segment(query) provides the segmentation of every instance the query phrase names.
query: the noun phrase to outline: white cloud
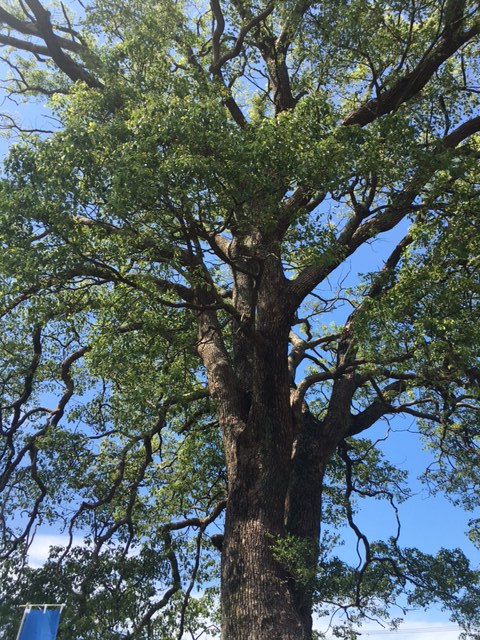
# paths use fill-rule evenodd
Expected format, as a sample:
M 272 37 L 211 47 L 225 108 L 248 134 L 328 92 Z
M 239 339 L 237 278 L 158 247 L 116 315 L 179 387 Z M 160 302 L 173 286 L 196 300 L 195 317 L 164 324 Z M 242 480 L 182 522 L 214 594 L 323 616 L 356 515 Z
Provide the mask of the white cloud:
M 368 624 L 360 628 L 362 640 L 401 640 L 458 640 L 461 630 L 458 626 L 448 620 L 445 614 L 435 610 L 429 613 L 428 612 L 423 616 L 417 612 L 415 613 L 407 614 L 406 619 L 395 631 L 388 628 L 383 628 L 379 625 Z M 315 626 L 320 631 L 325 633 L 328 640 L 335 638 L 328 630 L 328 621 L 323 620 L 319 620 Z
M 363 633 L 365 640 L 381 640 L 389 636 L 398 640 L 457 640 L 462 630 L 456 625 L 448 622 L 440 621 L 428 621 L 424 619 L 413 619 L 405 622 L 395 631 L 391 632 L 387 630 L 377 629 L 365 629 Z
M 50 546 L 67 546 L 69 543 L 69 537 L 65 535 L 46 533 L 37 533 L 34 538 L 29 548 L 28 559 L 29 557 L 29 565 L 35 568 L 42 566 L 48 558 Z M 81 545 L 83 541 L 82 538 L 74 537 L 73 542 L 73 546 Z

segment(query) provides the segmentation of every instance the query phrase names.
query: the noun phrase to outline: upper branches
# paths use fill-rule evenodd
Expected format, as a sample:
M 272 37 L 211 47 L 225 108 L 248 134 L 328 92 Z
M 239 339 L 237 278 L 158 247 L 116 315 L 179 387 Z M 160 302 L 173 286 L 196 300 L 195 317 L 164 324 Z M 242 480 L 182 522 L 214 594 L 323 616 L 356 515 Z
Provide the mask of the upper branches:
M 38 24 L 34 22 L 21 20 L 1 7 L 0 8 L 0 22 L 6 25 L 15 31 L 24 35 L 42 38 L 42 33 L 38 26 Z M 57 35 L 56 37 L 58 45 L 65 49 L 74 53 L 80 53 L 84 50 L 84 46 L 78 40 L 70 39 Z M 28 41 L 23 41 L 17 40 L 20 49 L 22 43 L 28 45 Z M 37 12 L 38 10 L 38 3 L 37 5 Z
M 251 16 L 250 20 L 239 31 L 234 44 L 230 49 L 222 53 L 222 37 L 225 27 L 225 21 L 223 15 L 221 6 L 219 0 L 212 0 L 211 4 L 216 23 L 215 29 L 213 35 L 213 60 L 209 70 L 215 75 L 219 74 L 223 66 L 229 61 L 237 57 L 241 52 L 246 37 L 264 21 L 272 12 L 274 8 L 274 3 L 268 3 L 264 10 L 256 15 Z
M 246 39 L 272 12 L 274 8 L 274 2 L 268 3 L 264 10 L 256 14 L 249 12 L 241 12 L 243 24 L 237 34 L 233 46 L 225 45 L 228 41 L 224 36 L 226 25 L 223 8 L 220 0 L 211 0 L 210 4 L 213 18 L 212 45 L 212 60 L 209 70 L 215 80 L 220 82 L 229 95 L 225 99 L 225 103 L 236 123 L 242 127 L 247 124 L 247 119 L 232 94 L 232 86 L 227 88 L 224 78 L 223 69 L 228 62 L 234 60 L 242 53 Z
M 349 219 L 335 241 L 335 246 L 331 248 L 320 266 L 313 266 L 305 268 L 291 284 L 293 304 L 297 305 L 322 281 L 340 264 L 361 246 L 381 234 L 394 228 L 411 213 L 422 208 L 420 198 L 425 187 L 442 165 L 442 159 L 445 155 L 445 150 L 453 149 L 470 137 L 480 131 L 480 117 L 473 117 L 446 136 L 437 144 L 432 157 L 438 157 L 438 164 L 429 161 L 424 167 L 420 167 L 417 171 L 400 190 L 396 192 L 388 203 L 375 209 L 371 207 L 373 200 L 369 200 L 369 206 L 359 207 Z
M 290 77 L 287 61 L 288 49 L 292 42 L 290 37 L 291 33 L 285 24 L 279 37 L 275 36 L 275 31 L 266 23 L 258 23 L 258 27 L 253 33 L 253 41 L 265 62 L 271 97 L 274 104 L 276 113 L 293 109 L 297 102 L 292 93 Z M 254 23 L 254 17 L 247 3 L 235 0 L 234 4 L 243 20 L 250 24 Z M 272 2 L 267 7 L 268 11 L 267 15 L 272 12 L 274 6 Z
M 466 119 L 471 118 L 472 112 L 463 97 L 461 89 L 453 95 L 455 84 L 466 86 L 465 74 L 475 77 L 476 71 L 462 63 L 463 72 L 459 72 L 460 60 L 464 60 L 465 45 L 470 45 L 474 48 L 478 38 L 480 26 L 477 8 L 469 7 L 467 2 L 444 2 L 431 20 L 438 22 L 435 30 L 425 29 L 424 35 L 420 35 L 424 27 L 424 22 L 419 23 L 420 32 L 413 37 L 413 29 L 419 19 L 415 8 L 401 13 L 393 21 L 392 7 L 385 7 L 385 16 L 379 17 L 378 26 L 386 29 L 381 37 L 387 40 L 398 30 L 401 34 L 400 26 L 407 16 L 410 21 L 408 36 L 400 36 L 391 43 L 392 48 L 375 47 L 374 32 L 370 32 L 371 24 L 377 24 L 373 16 L 363 22 L 366 32 L 364 37 L 358 29 L 348 29 L 341 20 L 338 33 L 334 32 L 340 44 L 332 43 L 333 52 L 344 52 L 347 61 L 337 60 L 338 67 L 345 70 L 346 80 L 343 88 L 341 78 L 335 75 L 334 85 L 339 95 L 344 96 L 347 103 L 353 100 L 358 103 L 358 93 L 375 90 L 376 97 L 366 100 L 338 123 L 342 127 L 375 125 L 381 129 L 381 119 L 400 110 L 402 106 L 415 112 L 420 100 L 425 99 L 423 111 L 432 110 L 430 138 L 437 136 L 440 129 L 439 120 L 445 120 L 444 135 L 448 134 L 454 113 L 459 124 Z M 312 211 L 319 196 L 326 193 L 322 183 L 306 182 L 300 184 L 285 202 L 285 227 L 289 224 L 289 217 L 297 210 Z M 444 140 L 444 146 L 454 147 L 466 137 L 458 138 L 453 146 L 453 136 L 450 141 Z M 328 25 L 324 24 L 322 35 L 328 43 Z M 377 76 L 376 65 L 383 69 L 381 81 Z M 476 132 L 474 119 L 471 119 L 472 133 Z M 311 18 L 314 22 L 319 19 L 314 13 Z M 364 66 L 362 56 L 369 60 Z M 445 95 L 449 104 L 445 107 Z M 459 125 L 456 132 L 462 133 Z
M 349 114 L 344 120 L 343 124 L 347 126 L 356 125 L 364 126 L 372 122 L 376 119 L 397 109 L 403 104 L 419 94 L 439 68 L 456 52 L 480 33 L 480 22 L 478 18 L 473 24 L 467 25 L 466 4 L 464 0 L 452 0 L 446 5 L 444 26 L 436 42 L 432 43 L 414 69 L 401 77 L 390 88 L 380 92 L 376 98 L 370 100 Z
M 9 31 L 15 31 L 21 34 L 42 40 L 44 44 L 38 44 L 6 34 L 0 34 L 0 43 L 41 56 L 50 57 L 62 72 L 74 82 L 83 82 L 91 88 L 102 89 L 103 84 L 66 52 L 82 55 L 88 51 L 84 44 L 72 38 L 68 39 L 58 34 L 52 22 L 51 13 L 37 0 L 28 0 L 26 3 L 32 12 L 31 20 L 25 21 L 18 18 L 0 6 L 0 22 L 7 26 Z M 63 29 L 71 32 L 71 36 L 75 33 L 70 29 Z

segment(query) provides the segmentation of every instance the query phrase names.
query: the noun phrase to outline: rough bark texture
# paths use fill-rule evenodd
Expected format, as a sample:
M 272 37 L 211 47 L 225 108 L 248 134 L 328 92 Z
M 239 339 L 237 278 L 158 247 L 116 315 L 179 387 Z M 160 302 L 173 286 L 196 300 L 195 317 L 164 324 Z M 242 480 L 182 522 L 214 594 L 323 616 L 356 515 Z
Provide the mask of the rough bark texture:
M 322 487 L 329 451 L 321 436 L 322 424 L 307 411 L 303 411 L 302 416 L 293 450 L 289 485 L 288 489 L 285 513 L 286 530 L 290 534 L 305 540 L 309 565 L 313 567 L 317 560 L 321 518 L 321 505 Z M 295 600 L 295 605 L 302 619 L 303 625 L 311 638 L 312 626 L 312 594 L 304 585 L 291 582 Z
M 276 474 L 272 463 L 255 454 L 250 445 L 241 443 L 238 448 L 238 473 L 236 485 L 230 492 L 227 510 L 224 546 L 222 556 L 222 610 L 224 622 L 222 640 L 245 640 L 253 638 L 260 640 L 275 639 L 306 640 L 310 637 L 303 625 L 286 573 L 273 557 L 271 547 L 276 537 L 284 534 L 284 525 L 281 517 L 286 491 L 282 468 L 276 470 L 281 472 Z
M 244 425 L 235 432 L 227 419 L 223 428 L 229 483 L 229 490 L 222 558 L 222 601 L 223 623 L 222 640 L 308 640 L 311 636 L 311 618 L 284 568 L 273 558 L 272 547 L 277 539 L 287 532 L 285 512 L 291 475 L 292 453 L 296 427 L 290 403 L 290 384 L 287 357 L 290 317 L 285 296 L 285 282 L 279 259 L 271 253 L 262 264 L 262 277 L 250 286 L 258 286 L 254 296 L 244 277 L 237 277 L 236 300 L 244 318 L 249 316 L 248 309 L 254 297 L 256 305 L 254 354 L 238 352 L 244 348 L 240 339 L 236 338 L 236 355 L 233 368 L 248 397 L 248 414 L 244 413 Z M 317 508 L 314 518 L 317 530 L 320 516 Z
M 274 557 L 273 548 L 276 540 L 288 534 L 304 540 L 309 554 L 308 562 L 313 567 L 317 559 L 321 517 L 321 495 L 324 473 L 329 459 L 347 431 L 351 396 L 355 388 L 352 377 L 346 376 L 334 384 L 331 407 L 324 421 L 316 420 L 304 403 L 299 411 L 298 404 L 291 402 L 291 373 L 288 367 L 289 334 L 292 318 L 287 285 L 279 259 L 272 250 L 252 262 L 245 259 L 246 247 L 255 244 L 251 242 L 235 248 L 242 257 L 242 271 L 234 277 L 234 301 L 239 313 L 233 344 L 231 363 L 222 353 L 218 332 L 210 320 L 205 324 L 202 354 L 208 370 L 210 389 L 217 399 L 225 449 L 229 487 L 222 555 L 222 640 L 310 640 L 312 636 L 312 596 L 307 585 L 299 584 Z M 339 365 L 345 366 L 350 358 L 348 334 L 344 341 L 345 348 L 339 352 Z M 258 276 L 245 274 L 259 266 Z M 245 340 L 245 330 L 250 332 L 250 341 Z

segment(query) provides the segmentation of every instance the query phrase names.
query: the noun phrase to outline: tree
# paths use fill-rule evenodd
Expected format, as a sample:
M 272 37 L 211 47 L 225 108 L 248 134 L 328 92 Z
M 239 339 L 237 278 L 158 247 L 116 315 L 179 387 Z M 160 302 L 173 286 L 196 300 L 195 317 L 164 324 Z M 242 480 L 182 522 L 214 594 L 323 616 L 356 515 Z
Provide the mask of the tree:
M 383 459 L 376 444 L 375 424 L 396 414 L 414 418 L 435 462 L 426 474 L 429 482 L 469 509 L 478 497 L 479 303 L 478 131 L 480 11 L 474 0 L 325 0 L 175 2 L 146 0 L 79 2 L 77 18 L 62 2 L 47 9 L 37 0 L 1 3 L 0 14 L 7 94 L 16 99 L 46 96 L 55 119 L 51 132 L 28 130 L 9 112 L 4 123 L 21 137 L 9 150 L 0 192 L 2 315 L 5 326 L 1 336 L 2 538 L 6 558 L 24 551 L 38 523 L 61 522 L 68 531 L 88 534 L 90 571 L 71 569 L 84 577 L 84 596 L 101 560 L 123 548 L 123 568 L 130 549 L 149 560 L 142 569 L 162 595 L 139 615 L 123 610 L 130 621 L 120 634 L 147 637 L 159 611 L 184 635 L 196 582 L 211 584 L 218 556 L 210 538 L 221 551 L 221 622 L 223 640 L 312 639 L 312 608 L 341 607 L 353 623 L 367 615 L 384 615 L 401 593 L 424 605 L 435 596 L 467 619 L 474 617 L 477 577 L 458 550 L 430 557 L 414 549 L 400 549 L 397 537 L 371 543 L 356 524 L 354 497 L 382 497 L 393 504 L 405 494 L 403 473 Z M 358 536 L 361 564 L 355 568 L 328 554 L 332 530 L 344 520 Z M 361 249 L 369 256 L 363 275 L 353 287 L 342 270 Z M 385 238 L 392 242 L 389 255 L 374 254 Z M 151 570 L 151 553 L 158 554 L 158 574 Z M 24 575 L 10 569 L 10 581 Z
M 4 639 L 17 637 L 22 604 L 49 601 L 65 604 L 58 633 L 58 640 L 67 640 L 71 638 L 86 638 L 100 640 L 117 640 L 130 637 L 132 628 L 142 629 L 138 636 L 146 639 L 167 640 L 178 636 L 178 621 L 176 617 L 176 609 L 183 604 L 180 594 L 168 595 L 169 603 L 163 602 L 164 609 L 161 618 L 152 619 L 150 611 L 159 583 L 169 579 L 169 560 L 152 549 L 144 548 L 136 555 L 125 555 L 122 549 L 109 547 L 101 552 L 92 572 L 91 554 L 86 547 L 74 547 L 66 558 L 61 559 L 64 549 L 57 547 L 51 549 L 50 556 L 43 566 L 36 568 L 27 565 L 14 581 L 4 574 L 2 578 L 0 611 L 2 622 L 0 637 Z M 214 606 L 213 594 L 203 596 L 203 602 L 195 599 L 181 619 L 186 632 L 190 630 L 193 621 L 199 638 L 203 632 L 219 631 L 209 615 Z

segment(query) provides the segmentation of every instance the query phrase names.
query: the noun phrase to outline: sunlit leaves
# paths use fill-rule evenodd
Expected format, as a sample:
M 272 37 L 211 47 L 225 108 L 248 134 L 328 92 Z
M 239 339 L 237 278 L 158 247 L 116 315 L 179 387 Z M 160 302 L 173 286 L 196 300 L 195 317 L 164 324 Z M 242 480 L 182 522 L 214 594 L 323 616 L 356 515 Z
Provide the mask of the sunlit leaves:
M 417 589 L 411 599 L 425 605 L 429 591 L 457 590 L 456 577 L 440 565 L 452 561 L 462 575 L 476 581 L 458 552 L 431 558 L 411 550 L 400 552 L 394 541 L 370 544 L 356 524 L 357 509 L 369 498 L 393 507 L 408 496 L 405 474 L 383 459 L 375 443 L 354 437 L 383 417 L 401 413 L 414 416 L 435 460 L 425 479 L 469 510 L 478 496 L 477 456 L 479 312 L 478 143 L 472 135 L 455 144 L 447 136 L 478 108 L 478 44 L 474 40 L 478 8 L 469 0 L 461 17 L 445 15 L 462 3 L 368 0 L 264 3 L 221 2 L 222 13 L 208 2 L 98 2 L 80 10 L 78 32 L 58 25 L 67 19 L 57 6 L 52 27 L 78 69 L 88 68 L 94 83 L 54 77 L 52 61 L 28 57 L 25 42 L 14 88 L 50 96 L 56 131 L 47 136 L 27 136 L 10 150 L 0 188 L 0 312 L 5 320 L 0 345 L 4 494 L 2 533 L 8 552 L 27 541 L 35 521 L 60 523 L 66 532 L 88 534 L 92 548 L 76 550 L 68 565 L 50 563 L 29 575 L 32 585 L 56 572 L 81 575 L 74 594 L 91 586 L 96 597 L 91 609 L 83 602 L 86 621 L 101 607 L 115 618 L 122 615 L 110 594 L 118 590 L 126 622 L 103 632 L 112 639 L 137 624 L 154 591 L 170 593 L 163 606 L 163 631 L 152 616 L 154 638 L 174 637 L 174 625 L 206 623 L 206 608 L 200 599 L 187 610 L 186 601 L 196 580 L 210 586 L 219 558 L 208 545 L 209 526 L 220 526 L 227 485 L 223 451 L 231 430 L 248 435 L 258 398 L 270 400 L 280 390 L 254 388 L 270 364 L 263 352 L 283 312 L 298 332 L 290 347 L 291 390 L 284 360 L 276 369 L 284 374 L 285 408 L 291 392 L 301 410 L 289 432 L 294 442 L 306 414 L 331 447 L 323 497 L 324 532 L 347 523 L 359 542 L 359 566 L 354 569 L 335 556 L 337 537 L 327 535 L 321 545 L 321 567 L 305 566 L 313 548 L 287 536 L 280 540 L 278 557 L 293 578 L 319 593 L 318 603 L 382 617 L 410 579 Z M 349 272 L 361 247 L 369 264 L 351 269 L 366 274 L 352 284 Z M 448 35 L 471 29 L 472 40 L 455 49 Z M 235 417 L 225 415 L 209 394 L 236 404 Z M 221 343 L 221 361 L 197 358 Z M 417 91 L 418 67 L 434 59 Z M 88 571 L 89 554 L 101 564 L 93 578 Z M 263 424 L 252 427 L 262 448 L 265 444 Z M 218 367 L 228 371 L 228 383 L 211 375 Z M 383 250 L 386 231 L 393 241 L 391 257 Z M 113 565 L 128 575 L 105 579 Z M 437 50 L 440 43 L 452 52 L 446 61 Z M 368 112 L 364 119 L 348 116 L 361 107 Z M 338 399 L 333 390 L 342 385 L 351 390 Z M 153 566 L 152 547 L 159 553 L 159 566 Z M 84 622 L 79 635 L 92 637 Z M 223 417 L 223 443 L 217 413 Z

